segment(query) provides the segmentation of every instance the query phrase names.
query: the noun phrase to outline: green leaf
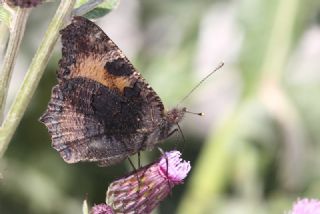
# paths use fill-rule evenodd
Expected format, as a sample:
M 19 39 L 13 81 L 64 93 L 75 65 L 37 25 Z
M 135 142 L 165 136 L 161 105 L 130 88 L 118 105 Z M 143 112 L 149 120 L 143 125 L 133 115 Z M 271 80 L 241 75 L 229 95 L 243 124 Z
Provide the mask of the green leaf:
M 76 4 L 75 5 L 74 15 L 80 15 L 85 17 L 89 19 L 96 19 L 104 16 L 112 10 L 116 8 L 119 4 L 119 0 L 77 0 Z
M 7 10 L 0 4 L 0 22 L 4 22 L 9 28 L 10 25 L 11 17 L 11 13 Z

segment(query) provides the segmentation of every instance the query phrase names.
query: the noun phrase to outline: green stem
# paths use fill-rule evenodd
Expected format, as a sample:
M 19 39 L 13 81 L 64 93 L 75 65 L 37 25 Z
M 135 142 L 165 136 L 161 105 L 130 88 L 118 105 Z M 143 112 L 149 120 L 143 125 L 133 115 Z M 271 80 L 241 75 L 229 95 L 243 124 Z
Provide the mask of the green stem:
M 30 9 L 26 9 L 18 7 L 16 11 L 10 26 L 10 34 L 8 46 L 5 54 L 1 71 L 0 82 L 0 121 L 2 121 L 5 105 L 9 84 L 11 79 L 12 73 L 14 67 L 18 52 L 24 33 L 27 20 L 29 15 Z
M 7 26 L 4 22 L 0 22 L 0 62 L 2 62 L 3 57 L 5 50 L 7 46 L 9 31 L 8 27 Z
M 5 152 L 10 141 L 25 112 L 27 107 L 30 102 L 33 95 L 38 85 L 53 49 L 59 36 L 59 31 L 63 26 L 65 22 L 65 19 L 69 17 L 75 3 L 75 0 L 62 0 L 49 26 L 44 38 L 33 59 L 21 86 L 13 103 L 3 124 L 0 130 L 0 157 L 2 157 Z
M 204 213 L 208 210 L 208 207 L 214 207 L 213 203 L 219 198 L 220 194 L 225 187 L 229 179 L 230 172 L 234 165 L 234 158 L 236 153 L 234 146 L 235 138 L 238 137 L 237 132 L 237 127 L 239 126 L 240 118 L 244 108 L 244 106 L 240 106 L 238 111 L 234 112 L 215 133 L 208 137 L 201 154 L 196 164 L 193 168 L 193 174 L 188 185 L 188 189 L 185 194 L 176 213 L 181 214 Z
M 284 0 L 280 1 L 276 11 L 274 22 L 273 26 L 271 30 L 270 38 L 264 59 L 261 68 L 261 80 L 258 87 L 260 87 L 261 81 L 263 81 L 270 78 L 276 81 L 281 81 L 282 76 L 289 52 L 292 44 L 294 29 L 296 23 L 298 10 L 299 10 L 299 0 Z
M 250 100 L 258 96 L 261 97 L 259 93 L 261 89 L 265 89 L 265 81 L 271 79 L 272 83 L 279 84 L 283 73 L 288 54 L 290 49 L 293 36 L 293 32 L 299 7 L 299 0 L 282 0 L 278 3 L 272 26 L 270 39 L 265 54 L 264 61 L 261 66 L 260 75 L 261 73 L 260 81 L 256 88 L 250 93 L 250 97 L 239 102 L 237 109 L 227 121 L 222 128 L 214 132 L 214 136 L 210 136 L 205 144 L 200 156 L 195 167 L 193 167 L 193 173 L 187 191 L 184 196 L 178 209 L 177 213 L 189 214 L 194 213 L 206 213 L 210 210 L 217 207 L 215 203 L 219 197 L 223 197 L 223 192 L 230 178 L 230 172 L 234 163 L 234 157 L 238 152 L 235 147 L 235 142 L 242 139 L 235 134 L 243 125 L 241 119 L 243 116 L 247 105 L 250 105 Z M 279 108 L 279 101 L 267 100 L 272 104 Z M 289 112 L 283 111 L 280 115 L 285 115 Z M 279 97 L 272 94 L 269 98 Z M 268 90 L 269 93 L 275 92 L 273 90 Z M 283 100 L 284 96 L 280 98 Z

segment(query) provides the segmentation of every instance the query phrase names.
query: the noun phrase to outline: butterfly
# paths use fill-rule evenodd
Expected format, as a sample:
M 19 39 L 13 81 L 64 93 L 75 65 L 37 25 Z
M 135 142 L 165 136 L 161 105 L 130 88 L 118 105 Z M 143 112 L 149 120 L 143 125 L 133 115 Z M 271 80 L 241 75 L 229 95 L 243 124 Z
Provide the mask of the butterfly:
M 176 130 L 174 126 L 181 121 L 187 109 L 177 107 L 167 111 L 158 95 L 143 78 L 113 41 L 94 23 L 83 17 L 74 17 L 71 23 L 65 28 L 60 31 L 62 44 L 62 55 L 57 73 L 58 84 L 53 87 L 51 97 L 47 109 L 40 119 L 47 128 L 51 136 L 53 148 L 57 150 L 66 163 L 73 163 L 84 161 L 96 162 L 101 166 L 107 166 L 121 162 L 130 156 L 144 150 L 151 150 L 163 140 L 167 138 Z

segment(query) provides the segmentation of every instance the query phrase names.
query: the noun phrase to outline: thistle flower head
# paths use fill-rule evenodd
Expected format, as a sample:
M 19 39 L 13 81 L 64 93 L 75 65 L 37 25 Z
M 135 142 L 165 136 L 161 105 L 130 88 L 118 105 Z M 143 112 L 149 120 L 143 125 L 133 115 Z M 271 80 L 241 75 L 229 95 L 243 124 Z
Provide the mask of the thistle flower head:
M 27 8 L 34 7 L 36 6 L 42 2 L 42 0 L 4 0 L 8 5 L 13 7 L 17 6 L 23 8 Z
M 302 200 L 298 200 L 294 205 L 292 211 L 289 212 L 289 214 L 320 214 L 320 201 L 315 199 L 300 199 Z
M 116 213 L 129 213 L 133 212 L 138 214 L 141 213 L 150 213 L 164 198 L 168 196 L 175 185 L 183 183 L 183 180 L 187 175 L 191 168 L 190 163 L 181 159 L 181 153 L 177 151 L 172 151 L 164 154 L 159 160 L 154 163 L 139 169 L 135 172 L 127 176 L 117 180 L 110 184 L 107 193 L 106 200 Z
M 112 209 L 109 205 L 105 204 L 99 204 L 94 206 L 93 206 L 90 212 L 90 214 L 114 214 L 113 210 Z

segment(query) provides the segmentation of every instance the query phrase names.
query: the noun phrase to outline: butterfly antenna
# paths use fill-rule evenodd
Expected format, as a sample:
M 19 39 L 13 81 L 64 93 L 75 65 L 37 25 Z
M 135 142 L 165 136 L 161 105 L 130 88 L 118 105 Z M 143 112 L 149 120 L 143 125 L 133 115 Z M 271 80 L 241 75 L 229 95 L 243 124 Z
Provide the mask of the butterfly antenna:
M 207 79 L 214 73 L 220 69 L 220 68 L 224 66 L 224 62 L 221 62 L 218 66 L 205 77 L 195 86 L 191 89 L 189 93 L 184 97 L 183 97 L 179 103 L 180 104 L 187 99 L 190 95 L 191 94 Z
M 203 112 L 197 113 L 198 112 L 194 112 L 188 111 L 185 107 L 184 112 L 187 113 L 200 116 L 204 116 L 205 114 Z

